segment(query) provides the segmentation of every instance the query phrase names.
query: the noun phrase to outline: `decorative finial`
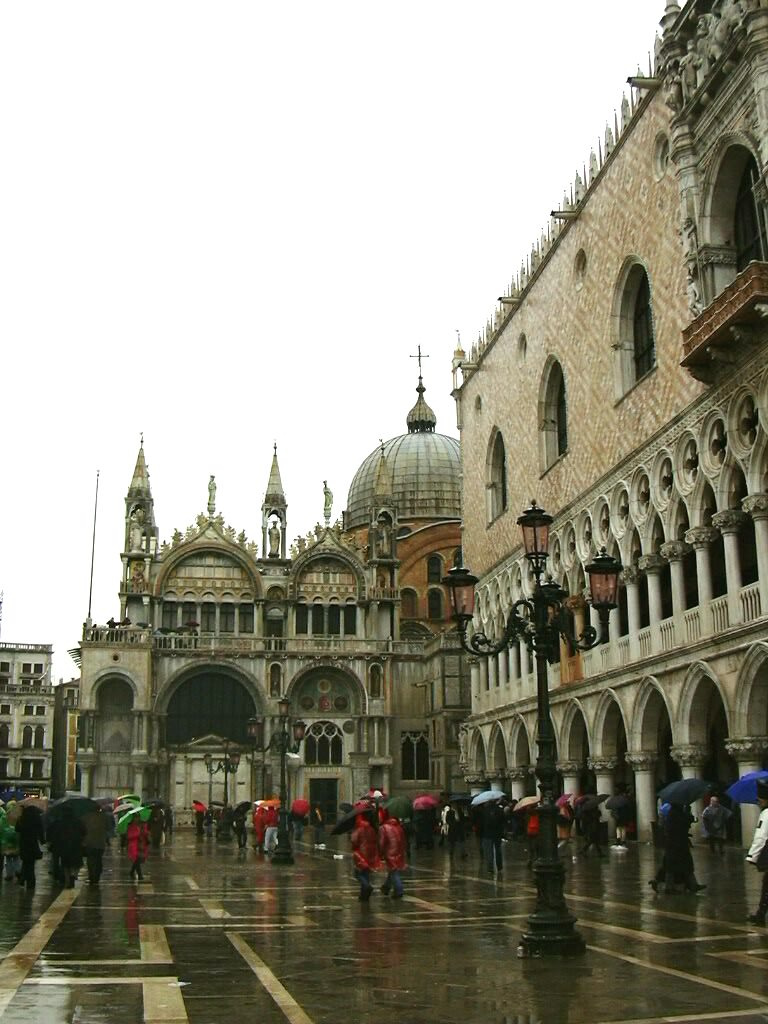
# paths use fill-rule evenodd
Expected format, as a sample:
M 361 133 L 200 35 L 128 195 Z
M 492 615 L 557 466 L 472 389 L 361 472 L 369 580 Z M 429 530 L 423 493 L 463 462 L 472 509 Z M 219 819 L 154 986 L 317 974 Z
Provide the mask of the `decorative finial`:
M 211 475 L 209 479 L 208 490 L 208 502 L 207 509 L 209 517 L 212 517 L 215 513 L 215 507 L 216 489 L 215 476 Z
M 143 431 L 140 434 L 140 447 L 143 447 L 144 438 Z
M 324 515 L 325 527 L 328 528 L 330 523 L 333 499 L 333 495 L 326 481 L 323 481 L 324 505 Z
M 417 355 L 413 356 L 413 355 L 409 358 L 417 358 L 419 367 L 419 376 L 421 379 L 422 373 L 422 369 L 421 362 L 422 358 L 429 358 L 429 355 L 422 356 L 420 345 L 417 345 Z

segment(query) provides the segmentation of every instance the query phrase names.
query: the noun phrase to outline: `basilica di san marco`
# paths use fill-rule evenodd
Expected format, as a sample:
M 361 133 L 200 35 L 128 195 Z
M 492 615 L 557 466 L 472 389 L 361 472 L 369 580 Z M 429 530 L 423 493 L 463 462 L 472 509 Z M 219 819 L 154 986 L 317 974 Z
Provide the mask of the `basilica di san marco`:
M 459 764 L 459 726 L 469 712 L 469 670 L 460 648 L 442 578 L 460 559 L 460 467 L 458 441 L 439 432 L 420 376 L 415 404 L 403 419 L 408 431 L 372 450 L 355 473 L 341 517 L 333 518 L 333 495 L 325 483 L 322 520 L 311 534 L 289 544 L 288 502 L 275 445 L 257 524 L 229 524 L 217 506 L 215 476 L 200 481 L 204 507 L 189 528 L 162 535 L 142 445 L 125 496 L 125 545 L 121 553 L 120 619 L 86 624 L 81 647 L 80 731 L 77 758 L 84 792 L 95 797 L 130 791 L 164 800 L 184 822 L 195 800 L 236 802 L 275 795 L 279 787 L 280 749 L 272 739 L 279 727 L 282 700 L 291 719 L 304 721 L 307 730 L 298 750 L 288 761 L 289 792 L 319 806 L 326 822 L 334 822 L 339 806 L 371 788 L 405 793 L 450 792 L 466 788 Z M 233 756 L 239 768 L 211 776 L 210 762 L 232 766 Z

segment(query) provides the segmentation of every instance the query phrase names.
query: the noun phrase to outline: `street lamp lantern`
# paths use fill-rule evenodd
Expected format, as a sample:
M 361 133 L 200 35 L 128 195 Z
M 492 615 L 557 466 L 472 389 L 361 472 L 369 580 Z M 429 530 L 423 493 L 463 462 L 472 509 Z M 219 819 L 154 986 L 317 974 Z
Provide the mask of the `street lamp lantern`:
M 294 741 L 297 744 L 301 742 L 304 738 L 306 730 L 306 723 L 299 719 L 293 723 L 292 729 Z
M 263 738 L 263 728 L 264 726 L 263 719 L 258 716 L 253 716 L 247 720 L 246 726 L 247 730 L 247 736 L 255 747 L 261 747 Z
M 224 772 L 224 806 L 228 806 L 229 789 L 228 785 L 229 775 L 237 772 L 240 761 L 240 751 L 236 749 L 231 751 L 229 740 L 226 740 L 224 746 L 224 757 L 214 765 L 214 759 L 210 752 L 205 753 L 203 759 L 208 777 L 208 803 L 210 808 L 212 798 L 213 776 L 221 772 Z M 224 838 L 230 838 L 226 826 L 218 833 Z
M 530 561 L 534 573 L 538 576 L 543 572 L 548 557 L 549 537 L 549 529 L 554 517 L 549 515 L 534 502 L 518 517 L 517 522 L 521 527 L 526 558 Z
M 603 549 L 586 568 L 590 581 L 591 604 L 598 613 L 601 627 L 600 633 L 590 624 L 585 624 L 580 636 L 574 638 L 565 601 L 567 594 L 555 581 L 542 579 L 548 556 L 549 530 L 554 519 L 534 503 L 516 520 L 522 529 L 526 557 L 530 563 L 535 582 L 531 596 L 517 600 L 511 607 L 501 640 L 490 639 L 479 629 L 467 638 L 467 627 L 474 614 L 474 588 L 478 580 L 465 568 L 453 568 L 441 581 L 449 588 L 462 645 L 468 652 L 486 657 L 494 656 L 512 643 L 523 642 L 535 656 L 537 693 L 537 752 L 536 773 L 540 790 L 538 855 L 534 865 L 537 894 L 536 908 L 528 919 L 528 928 L 521 937 L 519 952 L 521 956 L 538 957 L 545 955 L 573 956 L 585 953 L 585 941 L 575 928 L 576 919 L 567 909 L 564 896 L 564 869 L 557 850 L 556 763 L 555 738 L 551 719 L 547 663 L 555 657 L 561 636 L 579 650 L 587 650 L 608 639 L 609 611 L 617 606 L 618 578 L 623 566 Z

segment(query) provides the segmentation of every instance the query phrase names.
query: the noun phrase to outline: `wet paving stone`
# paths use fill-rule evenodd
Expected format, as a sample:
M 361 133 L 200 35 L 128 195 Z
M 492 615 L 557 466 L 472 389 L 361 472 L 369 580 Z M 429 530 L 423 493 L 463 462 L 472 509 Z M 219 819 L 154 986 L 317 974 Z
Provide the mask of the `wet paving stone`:
M 443 850 L 419 851 L 406 881 L 406 899 L 396 902 L 376 892 L 368 904 L 359 904 L 349 859 L 299 848 L 294 866 L 276 866 L 250 849 L 246 853 L 181 832 L 149 859 L 145 884 L 130 884 L 124 854 L 109 850 L 100 886 L 79 883 L 72 893 L 58 890 L 41 862 L 35 893 L 0 882 L 0 1013 L 3 1023 L 218 1024 L 251 1020 L 263 1024 L 531 1024 L 651 1024 L 664 1021 L 734 1021 L 750 1024 L 768 1019 L 768 932 L 747 924 L 746 915 L 756 904 L 760 878 L 744 864 L 742 850 L 730 849 L 724 862 L 710 860 L 707 849 L 696 847 L 697 872 L 708 888 L 699 895 L 655 896 L 646 884 L 654 869 L 654 850 L 645 846 L 603 859 L 566 859 L 566 897 L 589 949 L 577 960 L 520 960 L 516 951 L 535 893 L 522 849 L 507 843 L 504 878 L 488 877 L 475 855 L 452 864 Z

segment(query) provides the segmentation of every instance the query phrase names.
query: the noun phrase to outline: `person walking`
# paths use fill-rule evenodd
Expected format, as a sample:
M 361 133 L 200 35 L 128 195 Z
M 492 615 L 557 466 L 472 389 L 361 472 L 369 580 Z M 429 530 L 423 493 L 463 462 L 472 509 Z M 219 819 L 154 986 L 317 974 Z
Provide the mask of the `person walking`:
M 245 849 L 247 841 L 246 826 L 246 808 L 243 807 L 236 810 L 233 816 L 233 829 L 236 837 L 238 849 Z
M 489 874 L 494 875 L 494 867 L 497 874 L 501 875 L 503 870 L 502 847 L 502 841 L 504 830 L 504 814 L 498 800 L 492 800 L 483 805 L 482 812 L 482 845 L 485 864 Z
M 263 852 L 265 839 L 266 825 L 266 810 L 261 805 L 254 810 L 252 817 L 253 833 L 253 845 L 255 850 L 259 852 Z
M 140 820 L 138 815 L 133 815 L 132 819 L 127 828 L 127 850 L 128 858 L 131 864 L 130 878 L 139 881 L 143 881 L 142 865 L 146 859 L 149 847 L 149 830 L 146 823 Z
M 403 897 L 403 884 L 401 874 L 407 867 L 405 855 L 406 842 L 405 833 L 402 825 L 398 819 L 389 815 L 385 808 L 380 808 L 379 813 L 380 821 L 378 831 L 378 848 L 387 870 L 387 877 L 381 888 L 382 894 L 386 896 L 392 893 L 393 898 L 399 899 Z
M 14 826 L 3 816 L 0 825 L 0 851 L 4 859 L 4 880 L 9 881 L 17 880 L 21 870 L 21 862 L 19 854 L 19 835 Z
M 605 856 L 604 852 L 601 847 L 601 829 L 602 817 L 600 807 L 596 802 L 587 801 L 582 808 L 581 804 L 578 809 L 578 816 L 584 842 L 581 851 L 582 855 L 586 853 L 590 847 L 594 847 L 599 858 Z
M 94 885 L 99 883 L 103 869 L 103 856 L 107 841 L 108 827 L 107 818 L 113 817 L 106 810 L 101 809 L 88 813 L 83 818 L 84 833 L 82 843 L 88 875 L 89 884 Z
M 46 840 L 42 822 L 42 816 L 36 808 L 25 806 L 16 822 L 15 828 L 19 838 L 19 853 L 21 864 L 21 869 L 19 875 L 19 883 L 30 890 L 35 888 L 36 883 L 35 870 L 36 861 L 42 858 L 41 844 Z
M 535 806 L 525 811 L 526 817 L 526 834 L 528 849 L 527 868 L 532 869 L 538 856 L 538 843 L 540 819 L 539 818 L 538 810 Z
M 654 880 L 650 883 L 654 891 L 658 892 L 658 887 L 663 881 L 669 887 L 681 887 L 690 892 L 696 893 L 706 889 L 706 885 L 698 883 L 695 874 L 689 831 L 694 819 L 687 806 L 672 803 L 664 819 L 664 830 L 665 852 L 662 864 Z
M 275 850 L 277 843 L 279 823 L 278 809 L 274 805 L 267 808 L 265 816 L 265 837 L 264 844 L 265 852 L 271 855 Z
M 355 819 L 355 826 L 351 834 L 351 845 L 356 877 L 360 884 L 359 901 L 366 902 L 370 899 L 373 887 L 370 877 L 370 872 L 379 868 L 380 864 L 376 830 L 371 823 L 370 814 L 375 812 L 364 811 L 358 814 Z
M 149 824 L 149 831 L 151 844 L 153 849 L 159 849 L 164 840 L 165 817 L 163 808 L 158 804 L 152 808 Z
M 83 861 L 83 840 L 85 833 L 85 827 L 69 806 L 64 806 L 49 827 L 47 836 L 53 859 L 53 873 L 56 880 L 67 888 L 74 888 L 75 882 Z
M 701 816 L 702 833 L 708 844 L 712 854 L 724 855 L 727 824 L 731 816 L 731 811 L 722 805 L 717 795 L 712 795 L 709 804 L 704 809 Z
M 312 809 L 311 816 L 311 823 L 314 834 L 314 847 L 317 849 L 325 849 L 324 838 L 324 818 L 320 807 L 316 804 Z
M 445 815 L 446 829 L 446 834 L 448 845 L 449 857 L 453 858 L 456 847 L 459 845 L 462 859 L 466 859 L 467 855 L 465 848 L 465 822 L 464 817 L 457 808 L 453 806 L 449 806 Z
M 768 854 L 768 780 L 758 779 L 757 784 L 757 801 L 760 812 L 750 848 L 746 856 L 746 861 L 755 865 L 762 874 L 762 880 L 760 896 L 757 910 L 748 916 L 747 921 L 757 925 L 765 926 L 768 909 Z

